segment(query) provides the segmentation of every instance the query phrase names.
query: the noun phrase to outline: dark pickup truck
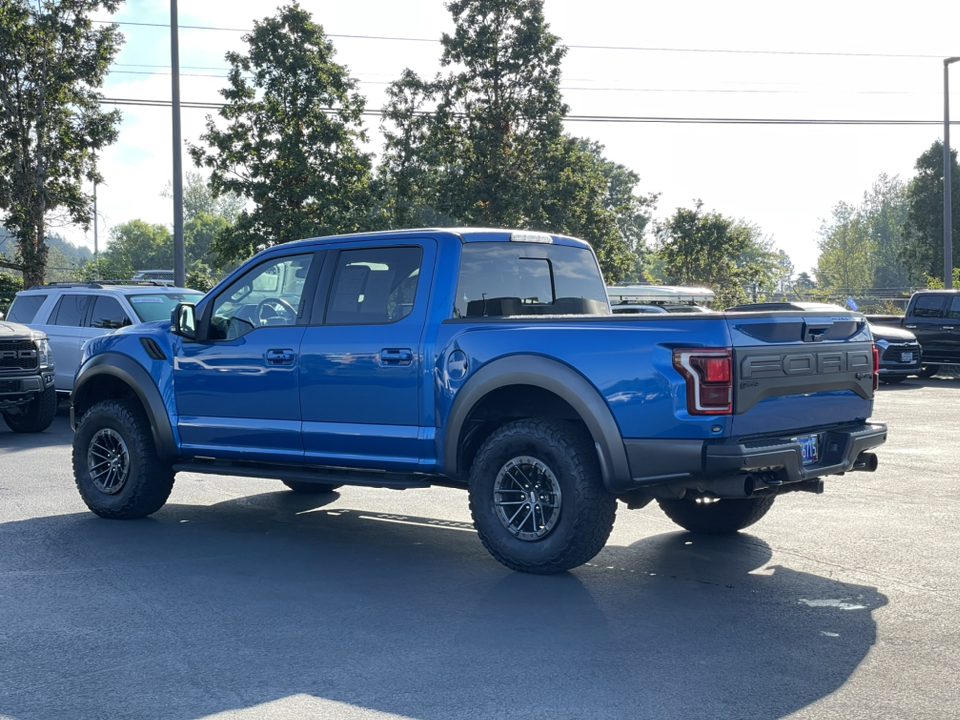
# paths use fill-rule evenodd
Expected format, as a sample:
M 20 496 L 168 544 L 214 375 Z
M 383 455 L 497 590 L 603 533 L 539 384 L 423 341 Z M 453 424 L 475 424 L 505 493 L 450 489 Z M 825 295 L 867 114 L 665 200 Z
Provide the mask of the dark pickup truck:
M 918 373 L 922 377 L 929 377 L 935 375 L 943 364 L 960 364 L 960 290 L 923 290 L 913 294 L 909 302 L 905 315 L 866 315 L 867 320 L 876 325 L 883 325 L 904 328 L 914 333 L 921 346 L 922 370 Z
M 0 321 L 0 413 L 11 430 L 19 433 L 38 432 L 48 429 L 56 414 L 57 400 L 54 385 L 54 364 L 48 340 L 45 334 L 16 323 Z

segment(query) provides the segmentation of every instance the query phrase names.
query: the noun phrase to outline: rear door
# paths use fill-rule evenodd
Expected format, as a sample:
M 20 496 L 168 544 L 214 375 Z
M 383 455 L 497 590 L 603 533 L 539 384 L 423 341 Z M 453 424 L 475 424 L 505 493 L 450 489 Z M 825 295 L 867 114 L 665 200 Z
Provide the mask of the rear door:
M 46 333 L 50 343 L 55 364 L 55 386 L 59 392 L 68 392 L 72 390 L 74 376 L 79 365 L 81 347 L 84 340 L 84 326 L 92 298 L 89 293 L 77 293 L 65 292 L 58 299 L 43 324 L 30 325 Z
M 796 311 L 792 312 L 727 314 L 733 344 L 735 376 L 733 430 L 735 436 L 760 435 L 784 430 L 829 426 L 865 420 L 872 413 L 874 380 L 873 343 L 863 317 L 845 313 Z
M 436 241 L 404 237 L 403 244 L 370 243 L 329 246 L 330 257 L 320 284 L 330 290 L 319 296 L 314 315 L 324 319 L 306 329 L 302 346 L 301 389 L 305 459 L 307 463 L 358 468 L 379 468 L 402 472 L 417 471 L 424 444 L 432 446 L 433 438 L 420 432 L 420 393 L 423 382 L 432 382 L 429 368 L 424 367 L 422 340 L 436 254 Z

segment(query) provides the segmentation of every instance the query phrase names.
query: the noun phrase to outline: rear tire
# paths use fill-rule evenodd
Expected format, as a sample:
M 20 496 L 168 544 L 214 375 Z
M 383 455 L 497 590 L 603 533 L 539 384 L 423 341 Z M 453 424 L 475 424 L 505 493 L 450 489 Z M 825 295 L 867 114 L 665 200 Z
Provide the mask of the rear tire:
M 51 386 L 35 397 L 26 405 L 13 412 L 7 412 L 3 413 L 4 420 L 13 432 L 20 433 L 32 433 L 44 431 L 51 425 L 56 414 L 58 402 L 55 388 Z
M 722 499 L 707 503 L 699 503 L 691 499 L 657 499 L 658 503 L 666 515 L 679 526 L 691 532 L 712 535 L 723 535 L 735 533 L 757 522 L 769 511 L 775 501 L 775 495 L 755 498 L 737 499 Z
M 115 519 L 128 519 L 145 517 L 159 510 L 165 503 L 171 492 L 175 475 L 170 463 L 161 459 L 156 450 L 149 422 L 143 410 L 134 399 L 100 401 L 83 415 L 74 438 L 73 449 L 73 465 L 76 484 L 80 494 L 89 509 L 100 517 Z
M 928 378 L 933 376 L 937 374 L 941 366 L 937 364 L 931 364 L 927 365 L 925 364 L 917 374 L 921 378 Z
M 316 483 L 307 481 L 285 480 L 280 481 L 291 490 L 298 493 L 311 494 L 328 493 L 337 489 L 342 486 L 338 484 Z
M 616 511 L 616 498 L 603 487 L 596 451 L 589 436 L 582 427 L 569 422 L 534 419 L 513 421 L 494 431 L 483 443 L 472 465 L 468 482 L 471 511 L 481 542 L 494 558 L 511 569 L 534 574 L 553 574 L 574 568 L 590 560 L 600 552 L 611 533 Z
M 880 376 L 879 381 L 885 384 L 897 384 L 902 382 L 906 380 L 906 376 L 892 376 L 888 377 Z

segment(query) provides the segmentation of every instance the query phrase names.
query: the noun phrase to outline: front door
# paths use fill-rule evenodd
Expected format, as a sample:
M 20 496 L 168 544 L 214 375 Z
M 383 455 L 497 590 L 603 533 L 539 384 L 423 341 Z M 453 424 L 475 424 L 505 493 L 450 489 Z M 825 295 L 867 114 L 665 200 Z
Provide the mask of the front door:
M 427 438 L 420 432 L 420 394 L 425 372 L 421 339 L 426 319 L 436 248 L 434 240 L 410 240 L 409 246 L 350 246 L 332 249 L 330 267 L 323 273 L 330 289 L 315 314 L 323 314 L 323 322 L 307 328 L 302 344 L 301 397 L 306 463 L 357 468 L 380 468 L 403 472 L 416 471 L 426 444 L 432 446 L 432 437 Z
M 274 256 L 249 270 L 210 300 L 202 315 L 198 341 L 181 343 L 175 361 L 175 390 L 178 413 L 178 427 L 185 454 L 268 462 L 303 462 L 299 385 L 301 343 L 310 315 L 319 262 L 313 253 L 303 253 Z

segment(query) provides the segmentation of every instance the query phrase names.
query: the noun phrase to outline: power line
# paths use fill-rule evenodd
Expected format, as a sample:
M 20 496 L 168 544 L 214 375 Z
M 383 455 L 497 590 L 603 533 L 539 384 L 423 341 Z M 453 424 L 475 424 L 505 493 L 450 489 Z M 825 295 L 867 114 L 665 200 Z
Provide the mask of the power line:
M 709 89 L 701 88 L 647 88 L 625 87 L 567 86 L 560 86 L 560 90 L 567 92 L 616 92 L 661 93 L 714 94 L 739 94 L 804 95 L 821 94 L 816 90 L 780 90 L 737 88 Z M 928 95 L 934 93 L 921 93 L 909 91 L 873 91 L 860 90 L 856 91 L 843 91 L 843 95 L 882 95 L 899 96 Z M 160 70 L 112 70 L 111 74 L 154 76 L 170 76 L 170 71 Z M 183 72 L 180 77 L 196 77 L 228 79 L 229 75 Z M 392 82 L 357 79 L 358 84 L 385 86 Z M 121 67 L 147 67 L 164 68 L 167 66 L 155 65 L 130 65 L 126 64 Z M 193 67 L 181 66 L 190 69 L 226 70 L 230 68 Z M 252 79 L 253 75 L 243 75 L 243 79 Z
M 718 49 L 698 48 L 679 48 L 648 46 L 615 46 L 584 44 L 560 44 L 570 49 L 587 50 L 648 52 L 766 55 L 802 56 L 819 57 L 848 57 L 904 59 L 941 59 L 948 54 L 911 54 L 877 53 L 829 52 L 775 50 Z M 385 36 L 327 33 L 326 37 L 335 38 L 388 41 L 440 43 L 439 39 L 395 36 Z M 213 26 L 179 25 L 179 29 L 202 30 L 245 33 L 252 32 L 252 28 L 233 28 Z M 169 28 L 169 24 L 123 21 L 93 20 L 97 23 L 144 27 Z
M 629 123 L 698 124 L 741 125 L 798 125 L 845 126 L 915 126 L 942 125 L 942 120 L 880 120 L 858 119 L 800 119 L 778 118 L 722 118 L 694 117 L 640 116 L 582 115 L 568 115 L 563 118 L 568 122 Z M 169 107 L 172 103 L 167 100 L 156 100 L 129 98 L 100 98 L 100 104 L 153 107 Z M 224 107 L 224 103 L 181 101 L 181 107 L 214 110 Z M 382 112 L 367 109 L 362 114 L 368 117 L 381 117 Z M 421 116 L 430 115 L 429 111 L 421 111 L 414 114 Z M 960 125 L 960 120 L 950 123 Z M 457 116 L 464 117 L 463 112 Z

